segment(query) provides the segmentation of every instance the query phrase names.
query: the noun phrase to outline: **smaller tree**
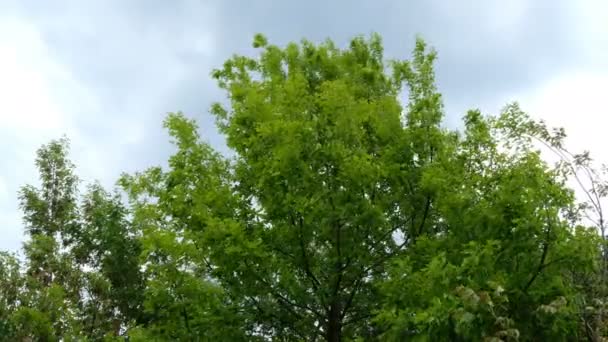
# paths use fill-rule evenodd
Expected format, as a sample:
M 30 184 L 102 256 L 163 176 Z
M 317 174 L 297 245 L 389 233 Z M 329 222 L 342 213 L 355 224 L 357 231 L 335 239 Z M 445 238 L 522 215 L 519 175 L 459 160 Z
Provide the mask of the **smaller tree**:
M 15 312 L 19 309 L 20 304 L 20 298 L 24 285 L 24 279 L 21 273 L 21 265 L 18 259 L 13 255 L 6 252 L 0 252 L 0 341 L 9 341 L 13 338 L 16 331 L 15 323 L 12 319 Z
M 91 185 L 81 201 L 78 192 L 78 179 L 74 173 L 74 166 L 68 159 L 69 144 L 65 138 L 42 146 L 38 151 L 36 160 L 41 182 L 40 187 L 25 185 L 20 192 L 20 199 L 28 240 L 24 245 L 26 271 L 18 298 L 19 308 L 12 313 L 12 319 L 19 338 L 36 337 L 48 340 L 57 340 L 61 338 L 85 338 L 101 339 L 107 336 L 122 334 L 129 325 L 134 325 L 142 321 L 143 280 L 139 262 L 140 247 L 138 235 L 129 223 L 127 210 L 122 204 L 118 195 L 112 195 L 97 184 Z
M 466 129 L 463 137 L 458 139 L 452 156 L 434 165 L 423 178 L 425 186 L 431 187 L 438 194 L 435 210 L 441 218 L 441 234 L 430 235 L 413 246 L 407 258 L 394 265 L 383 288 L 386 303 L 377 319 L 388 329 L 385 336 L 390 339 L 411 338 L 461 341 L 504 340 L 581 340 L 585 334 L 580 328 L 580 300 L 587 295 L 579 280 L 597 272 L 600 241 L 594 229 L 582 226 L 576 218 L 578 209 L 573 191 L 567 187 L 567 175 L 543 161 L 529 134 L 533 122 L 515 104 L 507 107 L 500 117 L 484 117 L 474 110 L 465 116 Z
M 26 270 L 25 287 L 20 299 L 21 305 L 15 314 L 15 319 L 20 336 L 47 336 L 46 339 L 56 339 L 71 334 L 78 334 L 79 327 L 70 325 L 77 323 L 78 306 L 81 300 L 81 272 L 65 248 L 69 243 L 70 232 L 76 229 L 78 223 L 77 210 L 77 177 L 73 174 L 74 166 L 67 158 L 68 143 L 67 139 L 48 142 L 37 151 L 36 165 L 38 169 L 41 183 L 39 188 L 29 185 L 22 187 L 19 198 L 21 207 L 24 213 L 24 221 L 29 239 L 24 245 Z

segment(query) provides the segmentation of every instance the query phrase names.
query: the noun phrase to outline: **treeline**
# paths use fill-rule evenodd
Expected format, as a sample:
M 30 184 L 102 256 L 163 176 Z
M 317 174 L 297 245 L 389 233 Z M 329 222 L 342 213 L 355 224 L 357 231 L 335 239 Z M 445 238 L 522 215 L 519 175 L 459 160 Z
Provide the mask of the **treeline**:
M 38 186 L 24 185 L 18 194 L 27 236 L 20 259 L 8 253 L 0 253 L 0 340 L 5 341 L 604 341 L 608 338 L 606 308 L 606 255 L 601 200 L 607 193 L 601 174 L 592 168 L 588 153 L 572 154 L 564 148 L 564 130 L 552 130 L 533 120 L 514 103 L 494 118 L 473 110 L 464 115 L 462 131 L 444 128 L 442 100 L 435 86 L 433 64 L 437 55 L 418 39 L 411 60 L 385 61 L 380 36 L 354 38 L 344 50 L 327 41 L 318 45 L 305 40 L 279 48 L 257 34 L 253 45 L 261 51 L 257 57 L 234 56 L 211 74 L 229 97 L 227 105 L 214 104 L 210 110 L 235 157 L 227 157 L 212 149 L 199 135 L 196 123 L 179 113 L 169 114 L 164 124 L 176 149 L 166 168 L 154 167 L 132 175 L 123 175 L 112 192 L 96 184 L 82 188 L 70 159 L 67 139 L 53 141 L 40 148 L 35 162 L 41 178 Z M 567 180 L 578 180 L 586 197 L 579 203 Z M 539 146 L 560 156 L 555 166 L 540 157 Z

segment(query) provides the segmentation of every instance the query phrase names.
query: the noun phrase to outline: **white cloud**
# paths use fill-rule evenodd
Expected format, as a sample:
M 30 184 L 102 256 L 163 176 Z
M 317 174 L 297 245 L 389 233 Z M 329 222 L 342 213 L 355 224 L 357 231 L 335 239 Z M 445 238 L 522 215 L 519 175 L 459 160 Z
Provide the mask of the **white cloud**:
M 602 0 L 577 0 L 572 14 L 577 22 L 576 32 L 576 36 L 581 53 L 585 55 L 590 63 L 596 68 L 602 69 L 603 71 L 608 72 L 608 1 Z
M 203 20 L 197 13 L 186 13 L 187 8 L 181 8 L 175 17 L 188 18 L 188 22 L 171 20 L 175 25 L 169 32 L 159 27 L 165 13 L 161 11 L 157 19 L 140 16 L 140 8 L 129 8 L 128 4 L 120 2 L 79 2 L 30 7 L 14 2 L 0 4 L 0 34 L 0 143 L 3 159 L 0 169 L 0 180 L 6 180 L 0 186 L 0 232 L 6 237 L 0 240 L 0 249 L 16 250 L 23 236 L 17 200 L 17 189 L 24 184 L 36 183 L 37 175 L 34 165 L 35 151 L 40 145 L 66 134 L 72 142 L 71 158 L 77 166 L 77 174 L 86 182 L 99 180 L 106 186 L 111 186 L 120 172 L 133 166 L 124 164 L 125 160 L 136 164 L 139 156 L 134 156 L 132 149 L 142 150 L 141 143 L 148 139 L 146 148 L 153 152 L 162 141 L 149 141 L 147 129 L 151 126 L 161 130 L 161 119 L 168 104 L 170 94 L 189 74 L 189 69 L 181 59 L 193 53 L 192 58 L 213 56 L 214 34 L 197 27 L 192 30 L 193 22 Z M 194 9 L 202 10 L 198 4 Z
M 217 46 L 226 42 L 214 40 L 231 21 L 223 22 L 214 12 L 215 5 L 194 0 L 163 6 L 146 2 L 100 1 L 64 1 L 45 3 L 11 0 L 0 3 L 0 150 L 3 154 L 0 180 L 4 180 L 4 191 L 0 182 L 0 231 L 6 238 L 0 239 L 0 249 L 16 249 L 21 238 L 16 192 L 19 186 L 35 180 L 34 152 L 42 144 L 65 133 L 72 141 L 72 154 L 80 175 L 86 180 L 101 179 L 104 184 L 111 184 L 119 171 L 134 165 L 122 165 L 126 159 L 136 165 L 138 157 L 130 150 L 146 142 L 146 149 L 154 151 L 167 141 L 150 141 L 150 127 L 159 127 L 163 111 L 181 109 L 173 94 L 194 71 L 201 71 L 207 61 L 215 56 Z M 571 26 L 576 42 L 566 40 L 569 49 L 581 49 L 572 55 L 584 59 L 586 64 L 575 70 L 565 70 L 526 93 L 505 100 L 501 91 L 493 91 L 491 96 L 472 93 L 462 101 L 490 109 L 499 108 L 509 100 L 520 100 L 524 109 L 558 126 L 566 126 L 575 148 L 590 148 L 598 158 L 608 162 L 608 151 L 602 151 L 604 118 L 602 90 L 607 89 L 608 61 L 608 3 L 604 0 L 583 0 L 574 3 L 566 26 Z M 488 37 L 478 42 L 483 48 L 512 49 L 519 54 L 528 54 L 518 43 L 535 27 L 529 17 L 530 1 L 491 2 L 470 0 L 457 5 L 437 1 L 435 10 L 460 19 L 453 21 L 470 35 L 454 34 L 450 29 L 437 34 L 464 51 L 452 65 L 466 64 L 473 53 L 463 41 Z M 312 26 L 306 30 L 329 30 L 322 35 L 335 35 L 336 28 Z M 380 20 L 385 14 L 380 13 L 369 22 Z M 503 58 L 498 54 L 487 54 L 488 58 Z M 543 26 L 538 34 L 543 35 L 548 28 Z M 538 65 L 528 65 L 532 73 Z M 259 19 L 255 26 L 264 27 Z M 203 100 L 201 112 L 206 105 Z
M 601 0 L 582 0 L 568 4 L 569 13 L 568 21 L 563 23 L 569 27 L 577 41 L 572 43 L 572 49 L 577 49 L 575 64 L 568 69 L 564 69 L 540 84 L 529 87 L 521 93 L 505 98 L 508 102 L 516 100 L 522 105 L 522 109 L 531 114 L 534 118 L 545 120 L 550 127 L 564 127 L 568 136 L 566 142 L 571 150 L 576 153 L 588 150 L 598 163 L 608 163 L 608 149 L 604 148 L 608 124 L 608 108 L 605 103 L 608 96 L 608 2 Z
M 574 149 L 579 150 L 589 149 L 602 160 L 608 163 L 608 152 L 605 148 L 606 128 L 608 124 L 608 111 L 606 105 L 608 82 L 608 73 L 574 72 L 561 75 L 543 85 L 531 95 L 523 98 L 521 102 L 525 110 L 535 117 L 544 119 L 551 126 L 564 127 L 569 137 L 568 141 Z
M 608 151 L 605 147 L 608 121 L 608 111 L 605 103 L 607 95 L 608 83 L 608 73 L 596 73 L 580 71 L 563 74 L 548 82 L 526 97 L 522 97 L 520 102 L 524 110 L 535 118 L 544 120 L 549 127 L 563 127 L 566 131 L 566 148 L 574 154 L 589 151 L 594 162 L 594 167 L 599 169 L 603 164 L 608 164 Z M 569 182 L 569 186 L 575 190 L 577 197 L 580 201 L 588 201 L 584 191 L 590 187 L 589 179 L 581 172 L 581 182 L 585 189 L 572 178 Z M 560 159 L 554 154 L 543 148 L 543 154 L 546 161 L 552 163 Z M 601 203 L 605 210 L 608 210 L 608 202 L 605 198 Z
M 505 34 L 509 37 L 509 33 L 521 32 L 523 28 L 522 21 L 526 18 L 526 13 L 531 4 L 529 0 L 513 0 L 501 2 L 501 6 L 496 6 L 496 4 L 491 2 L 483 2 L 485 9 L 484 13 L 485 15 L 484 19 L 488 29 L 492 33 Z M 517 36 L 512 34 L 510 35 L 514 38 Z
M 1 176 L 0 178 L 0 207 L 6 204 L 8 200 L 8 190 L 7 185 L 5 181 Z
M 0 126 L 2 130 L 32 131 L 38 134 L 51 130 L 56 130 L 65 126 L 66 122 L 64 115 L 53 100 L 49 87 L 47 75 L 58 67 L 46 58 L 47 52 L 37 31 L 31 26 L 21 21 L 8 19 L 0 21 L 0 76 L 0 99 L 2 103 L 2 110 L 0 114 Z
M 95 98 L 89 94 L 85 88 L 75 81 L 67 68 L 53 60 L 45 43 L 34 25 L 17 17 L 0 17 L 0 146 L 3 146 L 3 165 L 11 165 L 0 169 L 0 228 L 4 237 L 0 241 L 0 250 L 6 249 L 13 250 L 17 248 L 22 236 L 19 211 L 17 204 L 17 191 L 20 186 L 36 180 L 36 171 L 33 163 L 36 149 L 42 144 L 66 134 L 81 143 L 87 143 L 74 123 L 74 111 L 66 110 L 66 100 L 80 106 L 84 110 L 93 110 L 96 103 Z M 64 91 L 70 91 L 69 100 L 60 95 Z M 96 160 L 91 160 L 89 164 L 95 164 Z

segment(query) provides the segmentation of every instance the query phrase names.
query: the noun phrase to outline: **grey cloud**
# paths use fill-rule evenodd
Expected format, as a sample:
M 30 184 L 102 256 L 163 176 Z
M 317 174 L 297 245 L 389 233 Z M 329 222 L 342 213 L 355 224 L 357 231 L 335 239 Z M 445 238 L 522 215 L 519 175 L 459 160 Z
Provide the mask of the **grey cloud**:
M 567 2 L 541 0 L 527 3 L 519 27 L 502 32 L 491 32 L 488 12 L 500 13 L 503 2 L 466 1 L 447 7 L 444 1 L 406 2 L 394 0 L 354 2 L 350 1 L 237 1 L 222 1 L 149 1 L 71 2 L 63 7 L 47 5 L 41 9 L 38 2 L 30 2 L 26 9 L 34 13 L 57 57 L 72 68 L 76 75 L 102 97 L 103 104 L 118 112 L 106 115 L 132 115 L 139 110 L 142 118 L 158 127 L 165 111 L 194 108 L 203 113 L 212 99 L 214 85 L 208 78 L 209 71 L 233 53 L 251 53 L 250 43 L 253 33 L 264 32 L 272 41 L 280 44 L 303 38 L 319 41 L 329 37 L 343 44 L 354 35 L 378 32 L 383 35 L 388 57 L 407 57 L 417 33 L 439 50 L 438 83 L 445 95 L 446 107 L 457 109 L 456 118 L 463 109 L 485 99 L 497 100 L 504 94 L 534 86 L 556 70 L 577 62 L 575 43 L 570 32 Z M 212 52 L 204 52 L 195 46 L 209 34 L 213 35 Z M 183 83 L 191 86 L 198 91 L 184 88 Z M 163 98 L 163 104 L 154 102 Z
M 112 159 L 125 164 L 108 167 L 115 173 L 114 168 L 123 167 L 130 171 L 153 164 L 168 154 L 169 147 L 161 129 L 161 124 L 166 112 L 183 109 L 195 110 L 195 106 L 190 104 L 198 101 L 212 85 L 208 76 L 211 65 L 209 60 L 214 51 L 212 17 L 212 7 L 201 2 L 171 2 L 172 6 L 164 6 L 170 2 L 154 1 L 104 1 L 48 3 L 42 4 L 37 1 L 26 1 L 21 8 L 22 12 L 37 25 L 51 50 L 51 56 L 67 66 L 81 84 L 85 86 L 100 99 L 102 113 L 88 113 L 84 110 L 75 115 L 76 123 L 86 136 L 96 137 L 100 146 L 107 145 L 118 148 L 115 152 L 124 154 Z M 135 125 L 145 132 L 144 140 L 135 145 L 114 146 L 116 136 L 112 130 L 121 125 Z M 201 69 L 207 70 L 193 86 L 201 92 L 195 96 L 189 88 L 185 92 L 194 95 L 187 99 L 177 90 L 183 91 L 182 83 L 191 84 L 192 75 L 201 76 Z M 121 131 L 129 135 L 129 127 L 122 127 Z
M 252 54 L 251 41 L 254 33 L 263 32 L 273 43 L 282 44 L 303 38 L 318 41 L 330 38 L 343 46 L 354 35 L 378 32 L 384 37 L 387 58 L 408 58 L 418 33 L 438 50 L 437 79 L 446 104 L 448 124 L 455 125 L 466 109 L 473 107 L 496 108 L 511 100 L 510 95 L 533 88 L 555 74 L 585 61 L 572 29 L 576 19 L 569 12 L 573 2 L 544 0 L 526 1 L 517 25 L 509 25 L 509 10 L 505 1 L 410 1 L 392 0 L 358 1 L 336 0 L 282 1 L 278 0 L 170 1 L 156 0 L 112 1 L 46 1 L 24 0 L 10 2 L 15 14 L 35 24 L 49 48 L 50 57 L 67 67 L 81 85 L 98 98 L 99 106 L 94 108 L 70 106 L 77 128 L 92 141 L 91 146 L 73 146 L 78 154 L 95 153 L 102 155 L 104 179 L 115 179 L 120 172 L 140 170 L 150 165 L 163 164 L 171 150 L 161 124 L 166 112 L 180 110 L 198 119 L 204 136 L 216 147 L 223 149 L 223 139 L 213 127 L 213 120 L 207 113 L 210 104 L 225 97 L 209 77 L 210 70 L 234 53 Z M 140 140 L 132 141 L 123 136 L 139 130 L 144 132 Z M 71 94 L 58 90 L 67 102 Z
M 438 84 L 444 93 L 447 108 L 456 110 L 449 119 L 455 120 L 467 106 L 476 106 L 479 102 L 500 100 L 504 95 L 534 86 L 556 71 L 579 62 L 572 30 L 567 1 L 540 1 L 528 2 L 517 27 L 500 32 L 492 32 L 489 28 L 493 23 L 487 19 L 490 11 L 499 16 L 505 2 L 493 1 L 465 1 L 446 7 L 451 2 L 439 1 L 368 1 L 355 3 L 346 0 L 327 2 L 319 0 L 296 3 L 272 1 L 253 2 L 243 1 L 224 1 L 221 11 L 225 29 L 220 31 L 223 37 L 217 40 L 224 44 L 224 51 L 247 51 L 243 47 L 248 45 L 254 32 L 263 32 L 273 41 L 281 43 L 304 37 L 319 41 L 328 37 L 344 44 L 352 35 L 379 32 L 384 38 L 387 57 L 409 57 L 415 35 L 420 35 L 438 50 L 439 56 L 437 67 Z

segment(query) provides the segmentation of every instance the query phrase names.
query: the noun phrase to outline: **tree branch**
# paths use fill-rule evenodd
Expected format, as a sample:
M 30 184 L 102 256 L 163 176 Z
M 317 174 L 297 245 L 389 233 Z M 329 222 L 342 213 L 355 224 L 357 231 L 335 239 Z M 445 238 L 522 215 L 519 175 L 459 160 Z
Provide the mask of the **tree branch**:
M 319 318 L 323 317 L 319 312 L 312 308 L 308 306 L 299 304 L 290 300 L 281 294 L 267 281 L 261 277 L 255 272 L 252 273 L 256 279 L 267 287 L 269 291 L 279 302 L 283 303 L 287 310 L 293 315 L 298 318 L 302 318 L 302 315 L 298 313 L 290 307 L 295 307 L 303 310 L 311 312 Z M 245 263 L 248 264 L 248 260 L 245 260 Z
M 524 293 L 527 293 L 528 290 L 536 279 L 540 274 L 545 267 L 546 267 L 545 262 L 548 253 L 549 247 L 549 235 L 551 230 L 551 226 L 547 227 L 547 228 L 545 240 L 543 243 L 543 248 L 541 258 L 538 266 L 536 271 L 528 282 L 525 286 L 523 290 Z
M 426 198 L 426 202 L 425 209 L 423 215 L 416 237 L 417 237 L 421 235 L 429 213 L 431 201 L 431 198 L 428 194 Z
M 298 224 L 296 224 L 293 214 L 290 214 L 293 227 L 298 227 L 299 233 L 299 243 L 301 251 L 301 255 L 303 260 L 305 274 L 307 275 L 312 285 L 314 290 L 318 293 L 320 283 L 318 279 L 314 274 L 311 269 L 304 241 L 303 226 L 303 220 L 300 215 Z

